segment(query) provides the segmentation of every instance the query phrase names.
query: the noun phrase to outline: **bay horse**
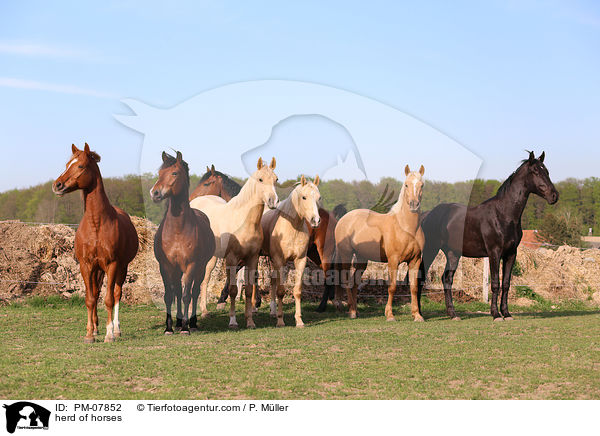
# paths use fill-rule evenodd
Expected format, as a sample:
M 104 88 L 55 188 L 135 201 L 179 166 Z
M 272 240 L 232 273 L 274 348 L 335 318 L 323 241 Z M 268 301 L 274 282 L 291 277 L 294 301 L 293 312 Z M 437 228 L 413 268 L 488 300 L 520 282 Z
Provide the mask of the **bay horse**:
M 75 255 L 80 264 L 80 270 L 85 284 L 86 292 L 85 302 L 88 314 L 87 332 L 83 342 L 93 343 L 98 332 L 97 302 L 104 277 L 107 276 L 107 289 L 105 297 L 105 303 L 108 313 L 105 342 L 113 342 L 121 333 L 118 315 L 123 283 L 126 278 L 128 265 L 136 256 L 139 246 L 138 236 L 129 216 L 121 209 L 111 205 L 104 189 L 102 177 L 98 165 L 101 156 L 91 150 L 86 142 L 83 150 L 79 150 L 73 143 L 72 148 L 72 156 L 66 164 L 66 169 L 53 184 L 52 189 L 56 195 L 61 196 L 76 190 L 81 190 L 84 204 L 84 213 L 75 235 Z
M 264 237 L 261 251 L 271 259 L 273 267 L 270 293 L 271 297 L 270 307 L 272 316 L 277 318 L 277 327 L 285 326 L 283 318 L 283 299 L 285 291 L 283 284 L 285 280 L 285 266 L 288 261 L 293 261 L 295 268 L 295 278 L 293 290 L 293 294 L 295 301 L 295 315 L 296 327 L 304 327 L 301 314 L 302 277 L 305 269 L 307 258 L 307 251 L 310 241 L 311 234 L 308 229 L 307 221 L 314 230 L 320 225 L 319 205 L 321 197 L 318 187 L 320 181 L 318 175 L 312 183 L 302 176 L 301 180 L 287 198 L 278 205 L 276 209 L 267 211 L 262 217 L 261 224 Z
M 165 289 L 164 299 L 166 308 L 166 335 L 174 334 L 171 312 L 173 297 L 177 298 L 177 316 L 176 327 L 181 327 L 180 334 L 189 334 L 190 330 L 197 330 L 197 319 L 196 312 L 197 302 L 207 263 L 215 252 L 215 241 L 208 217 L 203 212 L 191 208 L 189 204 L 189 166 L 183 159 L 181 152 L 177 152 L 175 158 L 163 151 L 162 156 L 163 163 L 159 170 L 159 178 L 150 191 L 151 198 L 155 203 L 167 199 L 167 209 L 155 236 L 154 245 L 154 252 L 159 265 Z M 192 303 L 191 317 L 188 318 L 190 302 Z M 182 315 L 181 306 L 182 298 L 184 307 Z
M 406 178 L 397 201 L 388 213 L 383 214 L 367 209 L 357 209 L 349 212 L 340 219 L 335 229 L 336 255 L 336 268 L 340 271 L 335 303 L 338 308 L 342 287 L 347 291 L 350 318 L 357 318 L 357 299 L 358 285 L 369 261 L 387 262 L 389 279 L 388 288 L 388 299 L 385 309 L 385 315 L 388 321 L 395 321 L 392 310 L 393 297 L 397 286 L 397 271 L 400 263 L 407 262 L 408 266 L 411 295 L 411 311 L 414 321 L 424 321 L 420 311 L 418 294 L 419 288 L 418 275 L 421 263 L 421 255 L 425 240 L 419 220 L 423 183 L 422 179 L 425 169 L 421 166 L 419 172 L 411 172 L 407 164 L 405 170 Z M 354 254 L 356 256 L 354 276 L 350 279 L 349 274 Z
M 265 205 L 270 208 L 275 208 L 278 202 L 278 198 L 275 188 L 277 177 L 274 171 L 277 162 L 274 157 L 268 167 L 259 157 L 257 164 L 257 169 L 248 179 L 237 196 L 233 197 L 229 202 L 225 202 L 222 198 L 214 196 L 201 196 L 196 198 L 190 203 L 191 207 L 203 211 L 209 218 L 212 230 L 215 236 L 216 248 L 215 253 L 206 266 L 206 273 L 202 284 L 200 305 L 203 317 L 207 316 L 206 303 L 207 286 L 210 279 L 210 275 L 216 264 L 217 258 L 224 259 L 229 282 L 230 306 L 230 328 L 237 328 L 235 309 L 235 297 L 237 296 L 236 271 L 241 262 L 245 267 L 245 312 L 248 329 L 256 327 L 251 314 L 256 303 L 257 285 L 257 271 L 258 259 L 263 240 L 263 233 L 260 223 Z
M 333 265 L 335 246 L 334 230 L 338 219 L 347 212 L 342 204 L 335 206 L 333 213 L 319 206 L 320 225 L 316 228 L 307 225 L 310 235 L 310 241 L 307 255 L 317 266 L 323 270 L 326 276 L 333 270 Z M 228 201 L 239 193 L 241 186 L 228 176 L 216 170 L 213 164 L 201 178 L 197 186 L 190 196 L 190 201 L 200 196 L 209 195 L 216 195 Z M 322 300 L 317 309 L 318 313 L 326 310 L 328 298 L 333 300 L 335 288 L 331 280 L 326 280 Z M 229 292 L 229 275 L 218 300 L 217 309 L 224 309 Z M 261 298 L 258 292 L 256 306 L 260 308 Z
M 456 314 L 452 299 L 452 282 L 461 256 L 476 258 L 489 257 L 489 262 L 492 293 L 491 312 L 494 321 L 513 320 L 508 310 L 508 296 L 512 270 L 517 254 L 517 249 L 522 237 L 521 217 L 530 194 L 537 194 L 551 204 L 558 202 L 559 194 L 549 177 L 549 173 L 544 163 L 545 156 L 544 152 L 536 159 L 532 151 L 529 155 L 499 188 L 495 196 L 474 207 L 454 203 L 438 205 L 428 213 L 423 220 L 422 225 L 426 240 L 423 252 L 422 272 L 420 280 L 424 283 L 428 269 L 440 250 L 444 252 L 447 260 L 442 279 L 444 289 L 447 314 L 454 320 L 460 319 Z M 498 311 L 497 302 L 500 290 L 499 271 L 501 259 L 503 264 L 502 292 L 500 314 Z

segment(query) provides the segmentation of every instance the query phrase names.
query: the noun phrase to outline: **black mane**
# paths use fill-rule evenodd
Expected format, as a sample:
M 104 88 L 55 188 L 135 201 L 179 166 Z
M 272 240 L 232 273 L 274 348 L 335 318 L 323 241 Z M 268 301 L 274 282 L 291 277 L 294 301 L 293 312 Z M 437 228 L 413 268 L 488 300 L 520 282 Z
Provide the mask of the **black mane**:
M 527 164 L 530 161 L 527 159 L 523 159 L 519 167 L 504 181 L 498 189 L 496 195 L 497 196 L 502 196 L 509 188 L 512 184 L 517 173 L 521 170 L 523 166 Z
M 223 187 L 232 197 L 238 195 L 241 189 L 241 186 L 227 175 L 216 170 L 214 170 L 214 174 L 221 177 L 223 181 Z M 199 184 L 205 181 L 212 175 L 212 171 L 207 171 L 201 178 L 199 181 Z

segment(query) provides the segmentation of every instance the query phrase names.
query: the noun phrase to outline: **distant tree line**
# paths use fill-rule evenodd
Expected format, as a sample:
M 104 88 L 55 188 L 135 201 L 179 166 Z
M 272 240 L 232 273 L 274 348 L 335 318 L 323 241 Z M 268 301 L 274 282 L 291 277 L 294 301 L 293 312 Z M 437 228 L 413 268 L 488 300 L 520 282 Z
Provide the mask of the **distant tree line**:
M 592 177 L 584 179 L 568 179 L 555 184 L 560 193 L 560 199 L 556 206 L 550 206 L 540 197 L 532 195 L 522 217 L 523 229 L 546 229 L 546 234 L 559 226 L 568 239 L 575 234 L 586 235 L 591 227 L 595 235 L 600 234 L 600 179 Z M 78 223 L 83 213 L 81 197 L 74 193 L 58 199 L 52 192 L 50 182 L 26 189 L 12 190 L 0 193 L 0 220 L 17 219 L 24 221 L 70 223 Z M 165 203 L 154 204 L 150 199 L 149 192 L 157 177 L 149 173 L 141 176 L 132 175 L 116 178 L 105 178 L 104 183 L 107 194 L 112 203 L 122 208 L 130 214 L 147 218 L 157 223 L 163 218 Z M 372 207 L 381 196 L 386 186 L 394 192 L 394 198 L 398 197 L 402 182 L 386 176 L 377 185 L 368 181 L 348 182 L 340 180 L 323 181 L 320 186 L 324 208 L 331 210 L 338 204 L 343 203 L 348 210 Z M 439 203 L 452 202 L 475 205 L 494 195 L 502 181 L 477 179 L 470 181 L 451 183 L 446 182 L 426 181 L 423 194 L 422 210 L 429 210 Z M 191 188 L 197 186 L 200 176 L 191 175 Z M 279 197 L 284 198 L 293 188 L 279 189 Z M 561 243 L 560 236 L 552 242 Z M 236 179 L 240 183 L 244 182 L 240 179 Z

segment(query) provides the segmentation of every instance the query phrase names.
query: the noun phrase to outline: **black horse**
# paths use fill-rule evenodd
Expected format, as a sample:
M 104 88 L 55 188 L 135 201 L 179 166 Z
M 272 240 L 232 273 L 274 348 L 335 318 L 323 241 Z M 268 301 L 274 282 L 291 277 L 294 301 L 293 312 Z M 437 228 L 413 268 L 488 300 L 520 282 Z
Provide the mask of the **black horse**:
M 426 214 L 421 225 L 426 239 L 423 253 L 419 290 L 423 287 L 428 269 L 440 250 L 446 255 L 447 262 L 442 279 L 444 290 L 447 313 L 452 319 L 459 320 L 454 308 L 452 298 L 452 285 L 455 272 L 461 256 L 476 258 L 489 257 L 492 293 L 491 314 L 495 321 L 512 320 L 508 307 L 508 295 L 513 265 L 516 259 L 517 249 L 522 237 L 521 217 L 530 193 L 537 194 L 551 204 L 558 202 L 559 195 L 549 176 L 549 172 L 544 164 L 545 152 L 536 159 L 533 152 L 529 152 L 529 158 L 524 160 L 517 170 L 500 186 L 495 196 L 474 207 L 470 207 L 454 203 L 439 205 Z M 497 302 L 500 290 L 499 279 L 500 259 L 503 263 L 503 272 L 501 306 L 498 313 Z

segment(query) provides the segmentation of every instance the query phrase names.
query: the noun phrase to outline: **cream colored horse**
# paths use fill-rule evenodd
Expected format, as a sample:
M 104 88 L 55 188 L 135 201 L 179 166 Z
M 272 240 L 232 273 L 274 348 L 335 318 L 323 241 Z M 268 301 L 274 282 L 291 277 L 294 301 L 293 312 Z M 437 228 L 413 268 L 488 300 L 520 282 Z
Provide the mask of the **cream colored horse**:
M 263 232 L 260 224 L 265 204 L 270 208 L 275 208 L 278 203 L 278 198 L 275 188 L 277 177 L 273 170 L 277 165 L 274 157 L 268 167 L 259 157 L 256 171 L 249 178 L 237 196 L 233 197 L 229 202 L 225 203 L 222 198 L 214 196 L 200 196 L 190 202 L 191 207 L 202 211 L 209 217 L 211 228 L 215 236 L 216 248 L 213 258 L 208 262 L 204 279 L 201 288 L 201 297 L 200 306 L 203 318 L 208 315 L 206 303 L 207 286 L 218 257 L 225 260 L 226 270 L 230 280 L 230 318 L 229 327 L 234 329 L 238 326 L 235 313 L 235 303 L 238 290 L 236 282 L 236 268 L 240 261 L 246 266 L 245 271 L 245 314 L 248 328 L 254 328 L 255 324 L 252 317 L 252 309 L 255 305 L 257 286 L 257 267 L 259 254 L 263 240 Z
M 272 316 L 277 318 L 277 327 L 284 327 L 283 312 L 283 305 L 285 274 L 285 266 L 288 261 L 293 261 L 295 268 L 295 279 L 293 291 L 295 302 L 295 313 L 296 327 L 304 327 L 301 315 L 301 303 L 302 277 L 306 264 L 310 235 L 307 224 L 316 229 L 320 223 L 320 217 L 318 209 L 321 197 L 318 187 L 320 181 L 318 175 L 313 182 L 307 181 L 303 175 L 301 181 L 291 193 L 288 198 L 281 202 L 275 210 L 269 210 L 263 215 L 261 223 L 264 236 L 263 245 L 263 253 L 269 256 L 272 262 L 273 268 L 270 293 L 271 297 L 270 307 Z
M 347 290 L 349 312 L 350 318 L 357 318 L 357 288 L 369 260 L 388 263 L 389 282 L 388 287 L 388 300 L 385 309 L 385 314 L 388 321 L 395 321 L 392 311 L 393 296 L 396 290 L 397 272 L 399 263 L 408 262 L 411 296 L 411 312 L 415 321 L 424 321 L 420 311 L 418 300 L 418 274 L 421 262 L 421 255 L 424 244 L 424 236 L 419 223 L 420 206 L 422 193 L 424 168 L 422 165 L 419 172 L 410 172 L 408 164 L 405 168 L 406 179 L 396 203 L 387 214 L 381 214 L 365 209 L 353 210 L 340 219 L 335 230 L 336 252 L 336 266 L 340 272 L 340 285 Z M 348 278 L 354 254 L 356 258 L 354 275 L 350 284 Z M 336 288 L 336 306 L 339 307 L 340 287 Z

